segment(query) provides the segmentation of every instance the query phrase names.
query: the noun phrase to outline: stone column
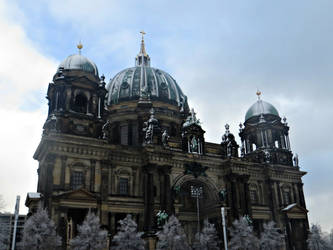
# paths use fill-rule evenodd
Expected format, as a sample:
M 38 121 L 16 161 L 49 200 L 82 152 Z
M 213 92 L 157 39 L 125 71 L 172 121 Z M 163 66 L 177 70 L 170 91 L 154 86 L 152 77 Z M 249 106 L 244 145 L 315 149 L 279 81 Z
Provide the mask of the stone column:
M 111 235 L 115 235 L 116 231 L 115 232 L 116 224 L 115 217 L 115 213 L 111 212 L 110 221 L 110 229 Z
M 148 165 L 144 167 L 144 231 L 149 232 L 153 231 L 154 223 L 154 195 L 153 174 L 153 167 L 152 165 Z
M 237 175 L 233 174 L 229 174 L 227 177 L 228 182 L 230 183 L 231 193 L 231 204 L 228 205 L 231 207 L 231 213 L 233 217 L 233 219 L 238 219 L 239 215 L 238 204 L 238 200 L 237 185 L 237 181 L 236 179 Z
M 170 170 L 169 168 L 167 173 L 165 173 L 165 188 L 166 192 L 165 196 L 166 200 L 166 211 L 169 216 L 171 214 L 173 210 L 172 205 L 171 191 L 170 178 Z
M 303 187 L 303 183 L 299 183 L 298 185 L 297 183 L 299 195 L 300 201 L 300 205 L 304 208 L 306 209 L 305 199 L 304 196 Z
M 108 163 L 104 161 L 102 161 L 101 164 L 101 189 L 100 189 L 103 202 L 104 201 L 106 201 L 108 196 L 108 192 L 109 178 Z
M 66 166 L 67 156 L 62 156 L 61 159 L 61 168 L 60 183 L 60 189 L 63 190 L 65 189 L 65 174 Z
M 166 209 L 166 199 L 165 194 L 166 196 L 165 183 L 165 175 L 163 170 L 162 168 L 158 170 L 160 185 L 160 195 L 159 193 L 160 199 L 160 208 L 162 211 Z
M 276 220 L 276 214 L 275 210 L 276 206 L 276 202 L 274 192 L 274 181 L 270 180 L 272 179 L 267 179 L 266 182 L 266 184 L 268 188 L 268 193 L 269 199 L 268 197 L 269 205 L 270 209 L 271 209 L 272 214 L 272 218 L 275 222 Z
M 248 184 L 249 177 L 250 176 L 247 175 L 243 176 L 244 193 L 245 207 L 245 214 L 253 215 L 252 214 L 252 210 L 250 198 L 249 191 L 249 182 Z M 259 190 L 258 191 L 259 193 Z
M 95 190 L 94 191 L 95 177 L 95 172 L 96 160 L 91 160 L 90 175 L 90 192 L 94 192 Z

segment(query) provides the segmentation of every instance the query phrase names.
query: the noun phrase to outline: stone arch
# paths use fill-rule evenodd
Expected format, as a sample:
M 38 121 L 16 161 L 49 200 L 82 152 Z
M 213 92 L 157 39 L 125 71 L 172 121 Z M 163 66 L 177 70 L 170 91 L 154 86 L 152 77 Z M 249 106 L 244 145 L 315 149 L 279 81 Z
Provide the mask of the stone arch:
M 191 175 L 179 175 L 173 180 L 173 184 L 172 186 L 173 190 L 178 189 L 175 187 L 180 187 L 175 196 L 175 204 L 174 202 L 176 216 L 178 217 L 182 224 L 185 232 L 191 245 L 194 242 L 195 234 L 198 230 L 198 226 L 202 228 L 203 220 L 208 219 L 215 224 L 219 223 L 220 219 L 220 206 L 221 206 L 218 194 L 218 188 L 214 182 L 214 181 L 207 177 L 200 176 L 196 178 Z M 191 186 L 198 187 L 202 187 L 203 195 L 199 201 L 191 195 Z M 198 222 L 198 213 L 199 215 L 199 225 Z
M 210 193 L 210 198 L 217 202 L 219 201 L 218 191 L 219 192 L 217 185 L 210 179 L 212 178 L 200 176 L 196 178 L 194 176 L 190 175 L 181 174 L 176 177 L 173 182 L 172 187 L 173 191 L 178 185 L 180 187 L 186 183 L 187 182 L 193 181 L 194 182 L 201 183 L 209 189 Z

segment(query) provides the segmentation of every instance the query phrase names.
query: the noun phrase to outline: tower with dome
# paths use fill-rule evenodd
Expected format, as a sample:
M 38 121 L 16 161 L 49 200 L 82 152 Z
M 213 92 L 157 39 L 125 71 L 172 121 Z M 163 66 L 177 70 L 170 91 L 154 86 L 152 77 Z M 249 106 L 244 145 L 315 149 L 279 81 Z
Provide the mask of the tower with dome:
M 289 137 L 289 127 L 285 118 L 281 118 L 277 109 L 271 104 L 261 99 L 261 92 L 257 91 L 258 99 L 246 112 L 244 122 L 240 124 L 239 133 L 240 141 L 230 132 L 229 125 L 225 125 L 225 131 L 219 144 L 205 141 L 205 131 L 194 110 L 189 107 L 186 96 L 175 79 L 165 71 L 151 66 L 151 60 L 146 50 L 142 31 L 140 50 L 135 59 L 135 65 L 119 72 L 106 84 L 104 75 L 100 75 L 94 62 L 82 55 L 82 44 L 78 45 L 79 53 L 67 57 L 59 66 L 47 90 L 48 114 L 43 129 L 43 135 L 33 157 L 39 162 L 37 194 L 28 192 L 26 203 L 30 213 L 35 212 L 40 201 L 47 207 L 63 240 L 63 248 L 68 247 L 69 242 L 77 233 L 77 226 L 81 224 L 89 209 L 97 213 L 104 229 L 108 230 L 111 238 L 117 231 L 117 222 L 130 213 L 144 233 L 143 237 L 149 242 L 150 249 L 154 249 L 156 234 L 160 226 L 157 219 L 159 211 L 176 215 L 182 224 L 188 239 L 192 244 L 196 232 L 206 218 L 216 226 L 222 241 L 221 208 L 225 206 L 227 225 L 231 226 L 234 220 L 246 215 L 251 218 L 255 232 L 259 234 L 263 229 L 263 223 L 274 219 L 284 236 L 286 249 L 305 249 L 308 227 L 307 213 L 303 190 L 302 176 L 306 174 L 298 167 L 298 156 L 292 153 Z M 193 196 L 193 189 L 200 190 L 199 205 L 200 209 L 198 222 L 196 200 Z

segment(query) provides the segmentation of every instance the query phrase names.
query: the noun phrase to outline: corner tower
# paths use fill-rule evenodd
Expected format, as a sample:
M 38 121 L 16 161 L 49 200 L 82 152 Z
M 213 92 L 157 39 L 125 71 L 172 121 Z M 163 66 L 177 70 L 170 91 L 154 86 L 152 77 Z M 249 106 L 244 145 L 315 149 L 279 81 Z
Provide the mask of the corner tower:
M 276 108 L 271 104 L 262 100 L 260 91 L 257 91 L 258 100 L 246 111 L 244 126 L 240 123 L 240 132 L 239 134 L 242 142 L 241 153 L 244 157 L 252 161 L 286 165 L 293 165 L 292 160 L 292 154 L 289 139 L 289 129 L 285 118 L 282 120 Z
M 97 67 L 94 62 L 85 57 L 81 54 L 82 44 L 78 44 L 79 53 L 67 57 L 59 66 L 56 73 L 53 78 L 53 82 L 49 84 L 47 93 L 48 105 L 49 105 L 48 116 L 44 126 L 44 133 L 54 132 L 71 134 L 94 137 L 96 138 L 100 136 L 100 131 L 103 124 L 104 110 L 104 102 L 106 91 L 105 87 L 104 76 L 99 77 Z

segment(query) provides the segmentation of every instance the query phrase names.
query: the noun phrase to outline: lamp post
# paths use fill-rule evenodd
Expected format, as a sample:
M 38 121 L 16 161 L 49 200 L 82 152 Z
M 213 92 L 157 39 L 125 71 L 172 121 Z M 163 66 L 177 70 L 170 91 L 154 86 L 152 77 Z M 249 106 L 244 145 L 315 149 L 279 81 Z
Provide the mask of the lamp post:
M 200 187 L 196 186 L 191 186 L 191 196 L 194 198 L 196 198 L 197 210 L 197 221 L 198 225 L 197 226 L 197 232 L 200 233 L 200 219 L 199 202 L 199 198 L 201 198 L 203 193 L 203 188 L 199 186 Z
M 227 239 L 226 230 L 225 215 L 225 207 L 221 207 L 222 224 L 223 230 L 224 242 L 225 250 L 228 250 Z

